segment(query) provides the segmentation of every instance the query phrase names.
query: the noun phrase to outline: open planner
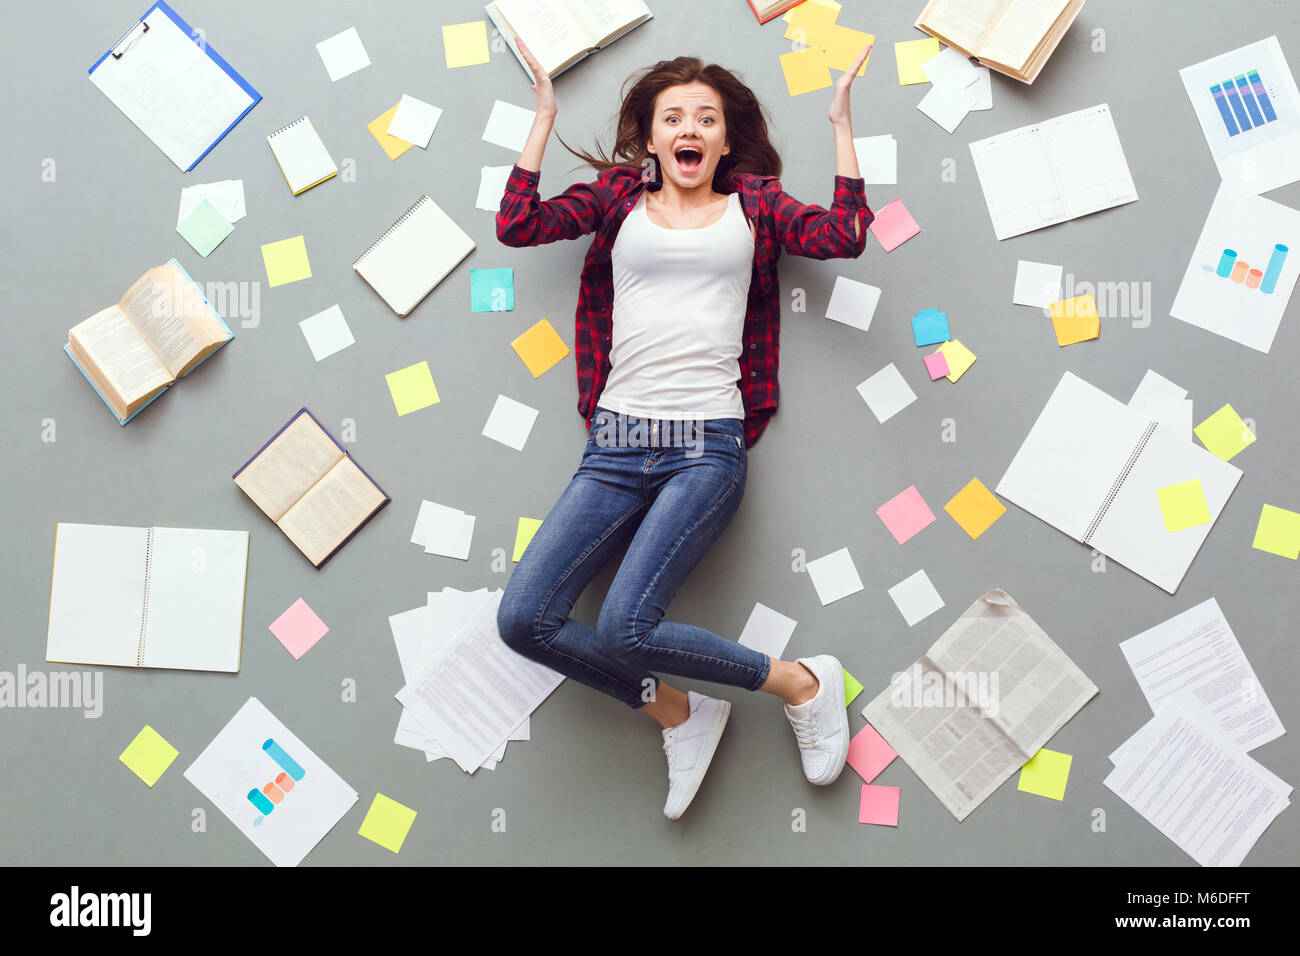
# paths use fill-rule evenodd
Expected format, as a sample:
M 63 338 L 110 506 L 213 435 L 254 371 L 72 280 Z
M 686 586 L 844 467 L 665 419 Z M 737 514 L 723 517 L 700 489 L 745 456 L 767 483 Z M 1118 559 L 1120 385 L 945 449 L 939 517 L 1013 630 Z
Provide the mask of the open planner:
M 267 140 L 293 194 L 297 195 L 337 174 L 337 167 L 308 117 L 304 116 L 267 136 Z
M 261 95 L 217 54 L 200 31 L 194 30 L 165 3 L 157 2 L 89 69 L 89 78 L 181 171 L 190 171 L 261 99 Z
M 399 316 L 406 317 L 475 247 L 475 242 L 427 195 L 423 195 L 377 240 L 354 261 L 354 269 Z
M 357 464 L 306 408 L 302 409 L 233 475 L 234 481 L 318 569 L 391 500 L 386 494 Z
M 1173 594 L 1243 473 L 1237 468 L 1066 371 L 996 489 L 996 493 L 1083 544 L 1089 546 Z M 1166 530 L 1156 490 L 1195 479 L 1199 480 L 1211 520 L 1173 532 Z
M 56 530 L 46 661 L 65 663 L 235 672 L 239 670 L 249 534 L 245 531 L 122 527 L 60 522 Z
M 1101 210 L 1136 201 L 1138 197 L 1108 104 L 1101 104 L 970 143 L 970 150 L 997 238 L 1001 240 Z

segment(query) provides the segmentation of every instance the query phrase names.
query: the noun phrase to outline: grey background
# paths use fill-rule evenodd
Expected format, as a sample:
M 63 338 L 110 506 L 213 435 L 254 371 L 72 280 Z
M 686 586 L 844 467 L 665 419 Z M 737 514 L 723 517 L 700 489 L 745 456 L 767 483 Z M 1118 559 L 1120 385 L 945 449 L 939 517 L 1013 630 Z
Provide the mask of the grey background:
M 712 863 L 1195 865 L 1102 785 L 1109 753 L 1150 715 L 1116 644 L 1214 595 L 1291 733 L 1252 754 L 1284 779 L 1298 779 L 1294 563 L 1250 548 L 1262 503 L 1296 509 L 1294 418 L 1299 331 L 1292 306 L 1267 356 L 1169 318 L 1167 312 L 1215 191 L 1218 176 L 1176 70 L 1276 33 L 1294 68 L 1300 55 L 1297 7 L 1280 2 L 1089 2 L 1032 88 L 994 74 L 994 110 L 972 113 L 951 136 L 914 108 L 928 87 L 898 87 L 891 43 L 922 36 L 910 26 L 922 3 L 847 3 L 839 22 L 877 34 L 877 51 L 852 91 L 854 135 L 892 132 L 899 141 L 899 185 L 867 187 L 873 209 L 901 195 L 924 232 L 887 256 L 873 238 L 860 260 L 782 259 L 783 326 L 780 412 L 751 453 L 747 493 L 734 521 L 679 594 L 669 613 L 735 639 L 758 600 L 799 621 L 786 656 L 834 652 L 868 689 L 850 709 L 851 730 L 864 726 L 860 708 L 990 586 L 1006 588 L 1101 689 L 1048 745 L 1075 756 L 1064 803 L 1017 792 L 1015 775 L 960 825 L 900 760 L 876 781 L 903 788 L 898 829 L 858 825 L 859 780 L 850 769 L 830 788 L 808 786 L 778 700 L 730 688 L 694 685 L 734 702 L 733 718 L 704 786 L 680 823 L 661 816 L 666 780 L 658 725 L 587 688 L 568 681 L 534 714 L 531 742 L 511 744 L 498 770 L 471 775 L 392 743 L 401 676 L 386 617 L 424 603 L 426 590 L 505 586 L 491 552 L 511 549 L 517 516 L 544 517 L 576 469 L 584 440 L 571 357 L 535 381 L 507 344 L 543 316 L 571 343 L 579 270 L 589 239 L 518 250 L 497 244 L 492 213 L 473 208 L 481 166 L 511 165 L 518 155 L 479 138 L 494 98 L 533 108 L 536 99 L 513 55 L 497 49 L 488 65 L 446 70 L 439 25 L 481 18 L 477 2 L 273 4 L 187 0 L 176 8 L 265 98 L 189 175 L 177 170 L 86 78 L 87 68 L 145 7 L 144 1 L 13 7 L 5 83 L 3 302 L 8 338 L 0 396 L 4 468 L 6 609 L 0 669 L 61 670 L 43 660 L 56 521 L 252 530 L 241 671 L 236 675 L 103 668 L 104 716 L 94 721 L 73 710 L 0 710 L 0 861 L 46 864 L 266 864 L 265 858 L 181 774 L 246 699 L 255 695 L 359 792 L 358 801 L 305 864 Z M 1065 369 L 1125 401 L 1150 366 L 1191 391 L 1198 422 L 1227 401 L 1256 423 L 1259 440 L 1234 460 L 1246 473 L 1174 597 L 1117 565 L 1093 574 L 1091 552 L 1016 507 L 974 542 L 940 508 L 974 476 L 994 487 Z M 783 24 L 757 25 L 743 0 L 704 5 L 652 0 L 655 19 L 557 78 L 558 133 L 573 145 L 610 144 L 621 84 L 637 68 L 687 52 L 737 70 L 771 112 L 787 190 L 804 201 L 829 205 L 835 164 L 826 89 L 790 98 L 779 69 Z M 61 352 L 69 327 L 116 300 L 143 271 L 176 256 L 199 282 L 260 282 L 260 319 L 206 364 L 123 429 Z M 1101 102 L 1110 103 L 1141 201 L 997 243 L 967 150 L 970 141 Z M 317 572 L 230 481 L 231 473 L 303 404 L 337 433 L 344 418 L 357 422 L 352 452 L 393 502 L 322 570 Z M 425 191 L 474 237 L 478 247 L 406 320 L 398 320 L 351 270 L 352 259 Z M 1150 324 L 1104 315 L 1100 340 L 1058 349 L 1048 318 L 1010 302 L 1017 258 L 1059 263 L 1077 280 L 1150 283 Z M 242 177 L 249 214 L 209 259 L 200 259 L 173 230 L 182 185 Z M 292 197 L 263 137 L 306 112 L 337 161 L 354 160 L 356 172 Z M 406 91 L 445 109 L 430 146 L 390 162 L 365 127 Z M 935 305 L 979 360 L 958 384 L 927 381 L 907 318 Z M 408 539 L 424 497 L 479 516 L 468 562 L 426 555 Z M 795 548 L 813 559 L 847 546 L 866 590 L 823 608 L 806 576 L 791 571 Z M 399 857 L 355 834 L 377 790 L 420 811 Z M 870 333 L 821 318 L 837 274 L 884 288 Z M 117 762 L 118 753 L 149 722 L 181 752 L 152 791 Z M 920 400 L 881 426 L 854 386 L 893 360 Z M 498 392 L 541 410 L 522 454 L 479 435 Z M 873 510 L 914 482 L 938 520 L 900 548 Z M 300 596 L 331 631 L 296 663 L 266 627 Z M 317 365 L 296 323 L 338 302 L 358 343 Z M 397 417 L 383 375 L 427 359 L 442 403 Z M 304 234 L 314 278 L 267 289 L 260 244 Z M 478 315 L 469 311 L 469 268 L 515 268 L 516 311 Z M 332 84 L 313 46 L 348 26 L 357 26 L 373 66 Z M 947 606 L 909 629 L 885 591 L 924 567 Z M 1247 859 L 1249 865 L 1294 863 L 1300 844 L 1300 819 L 1293 808 L 1279 817 Z M 591 175 L 551 137 L 540 182 L 544 199 Z M 574 615 L 593 623 L 614 565 L 586 591 Z M 807 313 L 791 312 L 792 289 L 807 290 Z M 192 809 L 206 810 L 207 832 L 191 832 Z M 807 833 L 792 833 L 793 809 L 807 811 Z M 1295 184 L 1268 197 L 1300 206 Z M 506 810 L 507 832 L 491 831 L 493 808 Z M 1093 808 L 1107 811 L 1107 832 L 1092 832 Z M 358 701 L 340 701 L 344 679 L 356 680 Z M 55 420 L 57 441 L 41 442 L 42 420 Z M 56 182 L 41 182 L 43 160 L 56 161 Z M 946 419 L 955 420 L 957 442 L 939 440 Z M 944 160 L 955 161 L 956 182 L 940 181 Z

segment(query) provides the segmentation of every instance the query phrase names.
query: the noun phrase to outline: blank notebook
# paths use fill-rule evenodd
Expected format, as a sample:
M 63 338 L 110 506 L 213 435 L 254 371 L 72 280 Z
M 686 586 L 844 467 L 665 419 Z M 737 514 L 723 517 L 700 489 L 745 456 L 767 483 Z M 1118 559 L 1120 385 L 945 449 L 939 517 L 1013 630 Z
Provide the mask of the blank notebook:
M 239 670 L 249 533 L 245 531 L 123 527 L 57 523 L 46 661 L 68 663 L 235 672 Z
M 475 248 L 475 242 L 427 195 L 423 195 L 368 249 L 354 263 L 354 268 L 399 316 L 406 316 L 458 264 Z
M 304 116 L 269 135 L 267 139 L 293 193 L 297 195 L 337 174 L 337 167 L 308 117 Z
M 1096 550 L 1173 594 L 1242 475 L 1240 470 L 1072 374 L 1066 372 L 997 487 L 996 492 L 1081 543 Z M 1198 478 L 1211 517 L 1208 523 L 1167 532 L 1156 490 Z

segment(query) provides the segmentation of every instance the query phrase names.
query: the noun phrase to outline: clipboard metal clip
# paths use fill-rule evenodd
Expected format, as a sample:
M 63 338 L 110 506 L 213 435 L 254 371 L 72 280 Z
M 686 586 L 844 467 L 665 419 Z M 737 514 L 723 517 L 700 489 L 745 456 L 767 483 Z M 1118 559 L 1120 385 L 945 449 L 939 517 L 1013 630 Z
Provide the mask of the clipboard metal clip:
M 140 39 L 151 28 L 147 22 L 141 20 L 128 30 L 110 50 L 112 56 L 116 59 L 120 59 L 127 49 Z

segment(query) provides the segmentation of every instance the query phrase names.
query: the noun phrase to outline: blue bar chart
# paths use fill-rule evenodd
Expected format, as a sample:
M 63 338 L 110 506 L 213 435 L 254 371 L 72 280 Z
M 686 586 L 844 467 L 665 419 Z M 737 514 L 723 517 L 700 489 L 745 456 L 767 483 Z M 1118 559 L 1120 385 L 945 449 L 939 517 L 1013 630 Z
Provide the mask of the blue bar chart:
M 1278 115 L 1258 70 L 1251 69 L 1210 86 L 1209 90 L 1229 136 L 1234 137 L 1277 121 Z

